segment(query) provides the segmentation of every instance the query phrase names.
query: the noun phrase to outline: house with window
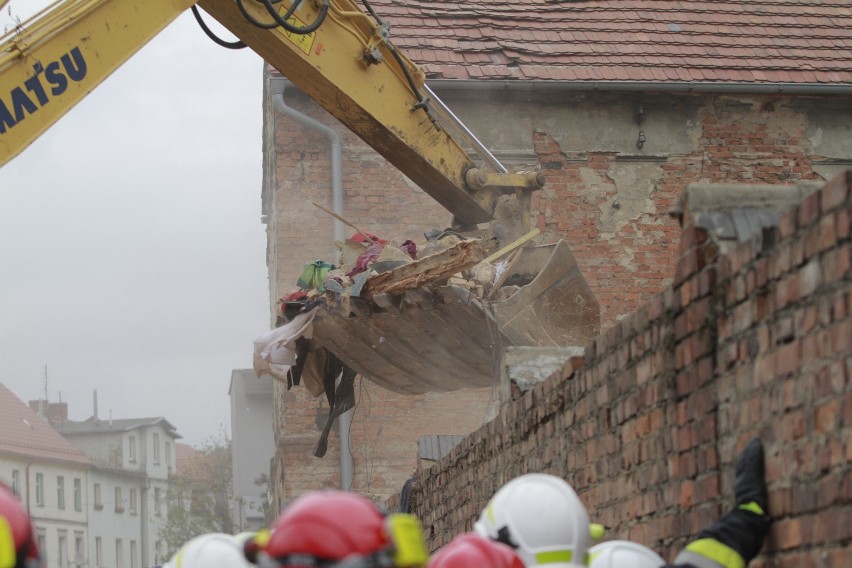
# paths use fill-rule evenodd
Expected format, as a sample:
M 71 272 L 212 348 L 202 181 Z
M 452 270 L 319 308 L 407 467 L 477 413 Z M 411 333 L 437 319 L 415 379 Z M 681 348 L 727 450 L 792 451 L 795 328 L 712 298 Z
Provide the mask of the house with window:
M 174 426 L 162 417 L 129 419 L 101 420 L 95 411 L 94 415 L 85 421 L 58 421 L 54 426 L 70 442 L 90 458 L 94 464 L 89 474 L 87 491 L 92 497 L 89 508 L 92 568 L 140 568 L 165 562 L 166 548 L 159 536 L 167 518 L 166 497 L 169 485 L 169 476 L 175 473 L 175 441 L 180 437 Z
M 762 4 L 740 0 L 709 2 L 548 1 L 507 3 L 484 0 L 449 3 L 375 1 L 370 4 L 390 29 L 390 40 L 425 72 L 431 105 L 438 96 L 509 172 L 538 170 L 545 178 L 544 189 L 526 194 L 512 214 L 540 233 L 531 243 L 565 242 L 600 307 L 600 329 L 609 329 L 671 285 L 680 256 L 681 228 L 670 213 L 690 183 L 794 185 L 802 181 L 820 184 L 852 166 L 852 58 L 849 50 L 850 4 L 809 1 Z M 263 220 L 267 227 L 271 325 L 279 325 L 277 300 L 293 291 L 305 264 L 318 259 L 335 262 L 335 218 L 311 203 L 338 211 L 353 226 L 395 243 L 421 240 L 425 233 L 451 226 L 451 214 L 328 112 L 275 71 L 267 70 L 264 115 Z M 487 422 L 494 389 L 467 388 L 447 393 L 401 394 L 381 387 L 366 373 L 355 380 L 356 407 L 331 430 L 326 457 L 317 460 L 314 450 L 329 404 L 303 385 L 274 382 L 274 456 L 270 475 L 276 507 L 318 487 L 343 487 L 384 499 L 399 493 L 418 464 L 418 440 L 471 433 Z M 391 305 L 368 305 L 384 324 L 403 312 L 425 311 L 434 322 L 435 307 L 397 295 Z M 313 342 L 342 348 L 349 336 L 322 337 L 315 328 Z M 460 138 L 479 167 L 486 167 L 486 160 L 474 155 L 474 141 Z M 380 97 L 385 85 L 371 84 L 365 71 L 363 88 Z M 436 353 L 435 360 L 449 359 L 453 345 Z M 385 352 L 364 335 L 351 337 Z M 428 120 L 412 92 L 409 103 Z M 378 358 L 361 364 L 366 371 Z
M 94 465 L 92 459 L 57 432 L 46 418 L 21 400 L 5 386 L 0 383 L 0 478 L 13 489 L 32 518 L 39 548 L 46 559 L 45 568 L 80 568 L 97 566 L 92 561 L 93 550 L 89 548 L 89 507 L 90 491 L 88 480 Z

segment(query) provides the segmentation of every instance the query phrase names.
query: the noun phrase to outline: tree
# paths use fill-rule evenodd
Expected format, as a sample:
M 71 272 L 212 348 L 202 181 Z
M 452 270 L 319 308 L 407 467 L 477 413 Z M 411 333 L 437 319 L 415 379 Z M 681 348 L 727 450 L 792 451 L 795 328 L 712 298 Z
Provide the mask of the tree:
M 183 458 L 178 459 L 176 476 L 171 480 L 168 496 L 168 517 L 158 537 L 165 542 L 170 556 L 189 540 L 199 535 L 212 532 L 222 532 L 232 534 L 239 528 L 234 526 L 231 510 L 234 501 L 231 470 L 231 441 L 222 430 L 218 435 L 209 439 L 198 449 L 185 446 L 179 449 Z

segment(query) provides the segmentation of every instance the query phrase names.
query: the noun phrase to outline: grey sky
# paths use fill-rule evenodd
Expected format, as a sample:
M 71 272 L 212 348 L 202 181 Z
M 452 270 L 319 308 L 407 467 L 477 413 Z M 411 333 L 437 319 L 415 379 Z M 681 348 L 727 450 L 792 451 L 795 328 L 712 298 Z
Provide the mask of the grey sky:
M 97 388 L 100 417 L 165 416 L 191 444 L 199 444 L 230 424 L 227 388 L 232 369 L 251 367 L 252 339 L 269 328 L 264 226 L 260 222 L 262 60 L 250 50 L 229 51 L 210 42 L 187 11 L 24 152 L 0 170 L 0 380 L 23 400 L 38 398 L 43 393 L 43 367 L 47 365 L 49 399 L 68 402 L 71 419 L 84 419 L 92 414 L 92 391 Z M 12 11 L 24 9 L 22 2 L 11 2 Z M 5 9 L 0 29 L 9 22 Z

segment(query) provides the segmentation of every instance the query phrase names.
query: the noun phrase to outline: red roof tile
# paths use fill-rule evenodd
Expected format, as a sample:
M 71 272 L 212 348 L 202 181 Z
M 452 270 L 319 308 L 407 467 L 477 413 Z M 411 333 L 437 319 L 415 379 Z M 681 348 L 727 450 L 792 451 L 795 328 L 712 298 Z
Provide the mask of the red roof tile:
M 51 426 L 49 422 L 31 409 L 28 405 L 18 398 L 4 385 L 0 383 L 0 452 L 41 459 L 68 462 L 86 466 L 92 465 L 92 461 Z
M 429 78 L 530 79 L 612 80 L 600 77 L 614 77 L 624 81 L 684 81 L 721 82 L 725 81 L 809 83 L 819 82 L 852 83 L 852 4 L 847 0 L 718 0 L 621 0 L 589 1 L 527 0 L 510 4 L 493 0 L 474 0 L 437 4 L 429 0 L 371 0 L 376 12 L 392 25 L 391 38 L 417 62 L 423 66 Z
M 181 443 L 175 443 L 175 454 L 176 456 L 175 469 L 177 475 L 185 478 L 194 479 L 198 479 L 201 474 L 201 463 L 204 458 L 204 454 L 190 445 Z

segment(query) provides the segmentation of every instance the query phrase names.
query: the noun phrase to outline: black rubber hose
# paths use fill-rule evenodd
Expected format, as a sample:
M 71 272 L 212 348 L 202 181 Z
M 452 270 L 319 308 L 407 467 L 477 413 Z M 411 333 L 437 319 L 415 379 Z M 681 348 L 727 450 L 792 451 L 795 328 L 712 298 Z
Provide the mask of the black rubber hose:
M 206 24 L 203 20 L 197 6 L 193 5 L 191 8 L 193 15 L 200 26 L 207 36 L 220 46 L 230 49 L 242 49 L 248 46 L 242 41 L 229 42 L 222 39 L 215 35 L 215 34 Z
M 236 3 L 240 11 L 246 19 L 248 21 L 253 25 L 259 28 L 268 30 L 277 28 L 280 25 L 276 22 L 268 23 L 261 22 L 249 14 L 244 5 L 244 0 L 236 0 Z
M 413 80 L 403 60 L 392 43 L 388 40 L 386 44 L 400 67 L 417 101 L 414 108 L 422 108 L 426 111 L 433 123 L 435 122 L 428 110 L 427 105 L 427 101 L 422 95 Z M 368 12 L 376 21 L 380 27 L 385 24 L 372 7 L 368 0 L 361 0 Z
M 272 0 L 261 0 L 276 23 L 288 31 L 300 35 L 305 35 L 316 31 L 322 24 L 329 10 L 330 0 L 324 0 L 315 21 L 309 25 L 302 27 L 294 26 L 286 21 L 286 17 L 289 17 L 298 3 L 298 1 L 294 1 L 294 3 L 288 11 L 285 17 L 283 17 L 277 13 Z

